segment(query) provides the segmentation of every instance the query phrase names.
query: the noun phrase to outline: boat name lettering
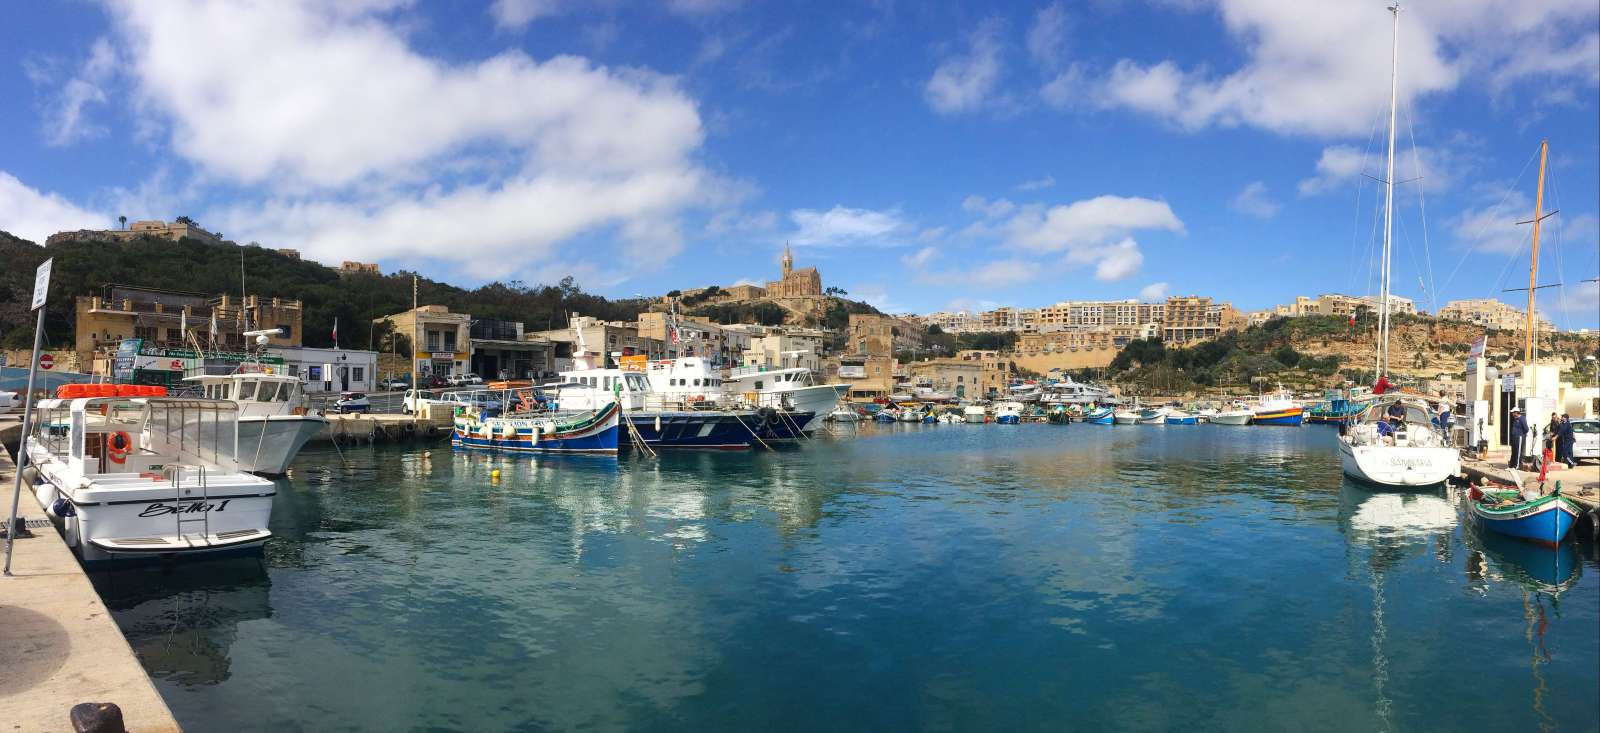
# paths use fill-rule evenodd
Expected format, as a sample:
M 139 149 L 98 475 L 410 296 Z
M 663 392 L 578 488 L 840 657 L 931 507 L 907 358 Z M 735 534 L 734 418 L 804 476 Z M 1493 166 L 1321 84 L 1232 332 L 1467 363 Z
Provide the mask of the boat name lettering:
M 149 505 L 137 516 L 144 518 L 161 516 L 169 514 L 207 512 L 212 511 L 223 512 L 232 499 L 222 501 L 214 505 L 203 502 L 194 503 L 183 506 L 158 502 Z
M 1391 457 L 1389 461 L 1391 467 L 1431 467 L 1431 460 L 1426 458 L 1411 458 Z

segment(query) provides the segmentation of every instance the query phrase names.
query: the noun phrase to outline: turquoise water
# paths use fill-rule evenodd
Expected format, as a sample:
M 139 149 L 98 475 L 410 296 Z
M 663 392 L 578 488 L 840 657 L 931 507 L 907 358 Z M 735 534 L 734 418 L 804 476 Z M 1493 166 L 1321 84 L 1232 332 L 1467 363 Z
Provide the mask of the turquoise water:
M 1561 554 L 1482 540 L 1466 525 L 1454 495 L 1375 493 L 1342 481 L 1328 428 L 869 425 L 781 453 L 664 455 L 660 460 L 503 457 L 392 447 L 347 451 L 348 467 L 330 450 L 307 450 L 280 489 L 265 557 L 100 574 L 96 583 L 181 723 L 190 730 L 1496 730 L 1596 730 L 1600 716 L 1600 574 L 1593 545 L 1570 545 Z

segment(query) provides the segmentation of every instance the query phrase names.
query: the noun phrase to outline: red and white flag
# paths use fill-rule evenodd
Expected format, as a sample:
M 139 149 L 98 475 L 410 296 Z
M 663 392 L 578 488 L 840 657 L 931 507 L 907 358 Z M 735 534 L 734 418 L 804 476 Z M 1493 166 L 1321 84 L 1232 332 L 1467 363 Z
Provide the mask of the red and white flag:
M 339 343 L 338 338 L 338 322 L 336 316 L 332 329 L 332 339 L 335 347 L 337 348 Z

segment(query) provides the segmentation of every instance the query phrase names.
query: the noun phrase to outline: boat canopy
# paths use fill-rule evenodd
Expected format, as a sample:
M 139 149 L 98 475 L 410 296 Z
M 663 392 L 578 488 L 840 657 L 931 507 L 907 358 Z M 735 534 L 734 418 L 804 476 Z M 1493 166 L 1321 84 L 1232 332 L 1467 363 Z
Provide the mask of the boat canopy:
M 66 400 L 46 400 L 40 404 L 40 418 L 35 422 L 34 438 L 52 452 L 66 455 L 77 470 L 85 472 L 85 458 L 98 459 L 111 435 L 124 435 L 130 448 L 138 452 L 163 456 L 184 463 L 221 466 L 231 471 L 236 469 L 238 407 L 233 401 L 190 398 L 133 398 L 97 397 Z

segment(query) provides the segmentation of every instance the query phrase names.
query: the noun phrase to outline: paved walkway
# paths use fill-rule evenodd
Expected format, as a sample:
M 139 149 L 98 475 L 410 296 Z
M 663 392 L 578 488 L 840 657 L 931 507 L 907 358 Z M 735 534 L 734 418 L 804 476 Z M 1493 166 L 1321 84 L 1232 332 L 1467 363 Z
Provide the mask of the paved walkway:
M 16 540 L 11 577 L 0 577 L 0 732 L 70 731 L 69 712 L 73 705 L 84 702 L 111 702 L 120 706 L 129 733 L 164 733 L 181 730 L 76 559 L 53 526 L 34 529 L 34 537 Z M 9 452 L 0 449 L 0 482 L 4 496 L 0 525 L 9 513 L 14 467 Z M 24 488 L 18 516 L 40 520 L 45 516 L 32 496 Z

